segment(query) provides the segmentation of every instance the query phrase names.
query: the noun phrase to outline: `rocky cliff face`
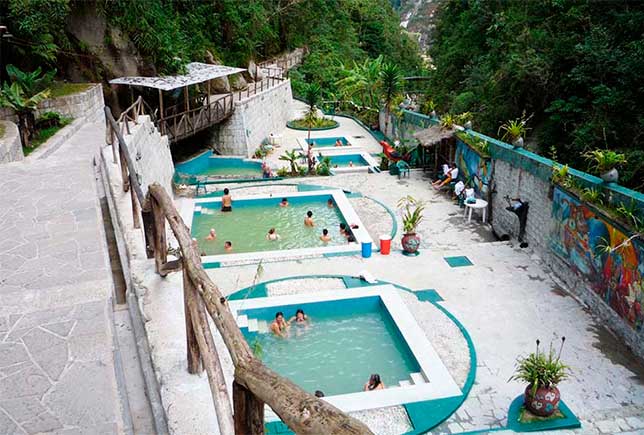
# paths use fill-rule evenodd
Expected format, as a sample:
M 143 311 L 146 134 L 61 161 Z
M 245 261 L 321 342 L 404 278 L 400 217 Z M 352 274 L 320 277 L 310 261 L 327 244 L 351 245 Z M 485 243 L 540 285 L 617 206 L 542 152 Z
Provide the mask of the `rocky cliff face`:
M 417 36 L 422 53 L 427 53 L 431 39 L 431 33 L 435 27 L 435 18 L 436 12 L 440 4 L 441 0 L 401 0 L 398 8 L 401 18 L 401 26 L 407 30 L 408 32 Z

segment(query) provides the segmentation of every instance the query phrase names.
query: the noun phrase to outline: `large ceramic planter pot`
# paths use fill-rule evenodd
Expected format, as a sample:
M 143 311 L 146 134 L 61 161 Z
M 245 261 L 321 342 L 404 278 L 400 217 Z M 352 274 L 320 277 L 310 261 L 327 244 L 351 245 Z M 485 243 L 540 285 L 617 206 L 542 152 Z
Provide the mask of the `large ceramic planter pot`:
M 420 237 L 415 234 L 417 233 L 407 233 L 402 237 L 402 241 L 403 253 L 404 255 L 415 256 L 419 254 L 418 249 L 420 245 Z
M 528 386 L 525 391 L 524 396 L 524 403 L 527 409 L 532 413 L 538 416 L 547 417 L 553 414 L 558 408 L 560 397 L 560 391 L 555 387 L 539 387 L 533 397 L 532 392 L 532 387 Z
M 617 169 L 614 168 L 600 175 L 601 179 L 605 182 L 611 182 L 615 183 L 618 181 L 618 177 L 619 175 Z
M 519 137 L 512 142 L 515 148 L 523 148 L 524 144 L 524 140 L 523 137 Z

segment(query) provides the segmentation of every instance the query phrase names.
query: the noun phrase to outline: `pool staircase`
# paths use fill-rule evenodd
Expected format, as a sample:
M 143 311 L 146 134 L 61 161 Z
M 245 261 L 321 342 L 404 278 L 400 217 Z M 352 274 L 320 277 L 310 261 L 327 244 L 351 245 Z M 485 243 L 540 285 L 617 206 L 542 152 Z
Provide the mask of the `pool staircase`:
M 248 328 L 248 332 L 257 332 L 261 334 L 269 333 L 269 323 L 265 320 L 254 319 L 250 319 L 245 315 L 240 315 L 237 320 L 238 326 L 241 328 Z

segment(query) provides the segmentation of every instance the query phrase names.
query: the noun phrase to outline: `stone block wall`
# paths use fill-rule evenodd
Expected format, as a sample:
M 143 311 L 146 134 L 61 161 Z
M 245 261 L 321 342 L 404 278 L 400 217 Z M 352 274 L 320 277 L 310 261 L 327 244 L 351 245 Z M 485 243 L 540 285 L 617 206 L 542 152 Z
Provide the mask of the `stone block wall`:
M 24 159 L 18 128 L 16 124 L 10 121 L 0 121 L 0 124 L 4 127 L 5 131 L 4 135 L 0 139 L 0 164 L 15 161 L 19 161 Z
M 103 109 L 104 105 L 103 91 L 101 84 L 94 84 L 85 91 L 79 93 L 56 98 L 47 99 L 41 103 L 36 111 L 36 116 L 48 111 L 53 111 L 72 118 L 77 119 L 83 118 L 91 122 L 96 122 L 104 119 Z M 14 112 L 10 109 L 3 107 L 0 111 L 0 119 L 8 120 L 13 122 L 17 122 L 17 118 Z
M 174 172 L 174 168 L 168 138 L 167 136 L 161 136 L 153 122 L 151 121 L 149 115 L 139 116 L 137 125 L 130 126 L 131 135 L 125 135 L 124 139 L 127 144 L 130 154 L 134 161 L 134 165 L 142 187 L 143 191 L 147 192 L 148 186 L 156 181 L 163 186 L 169 194 L 172 192 L 172 180 Z
M 234 103 L 235 107 L 232 116 L 214 130 L 213 145 L 216 150 L 223 155 L 252 156 L 255 151 L 266 137 L 271 133 L 277 132 L 283 129 L 286 123 L 292 116 L 292 94 L 290 81 L 287 80 L 262 92 L 241 100 Z

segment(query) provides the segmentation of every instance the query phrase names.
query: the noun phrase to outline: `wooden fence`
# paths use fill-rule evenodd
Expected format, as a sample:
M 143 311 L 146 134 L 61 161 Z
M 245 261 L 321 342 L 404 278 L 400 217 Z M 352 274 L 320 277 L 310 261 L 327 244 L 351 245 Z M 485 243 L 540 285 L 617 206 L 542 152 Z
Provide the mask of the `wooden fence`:
M 264 434 L 264 405 L 268 404 L 290 429 L 299 434 L 372 434 L 367 426 L 324 401 L 306 392 L 289 380 L 275 373 L 254 356 L 227 305 L 227 300 L 212 281 L 202 266 L 199 252 L 192 240 L 190 231 L 181 218 L 170 196 L 158 183 L 151 185 L 145 195 L 137 178 L 135 169 L 119 126 L 112 116 L 110 109 L 106 106 L 105 111 L 108 132 L 107 139 L 113 150 L 114 162 L 120 161 L 124 191 L 131 190 L 134 227 L 140 228 L 140 212 L 142 217 L 148 252 L 154 257 L 156 270 L 162 277 L 171 272 L 182 270 L 188 371 L 194 375 L 205 369 L 207 374 L 220 433 L 224 435 L 232 434 L 245 435 Z M 208 316 L 222 337 L 234 365 L 233 398 L 231 406 L 219 357 L 210 328 Z M 168 247 L 166 239 L 166 221 L 180 245 L 180 260 L 168 261 Z

